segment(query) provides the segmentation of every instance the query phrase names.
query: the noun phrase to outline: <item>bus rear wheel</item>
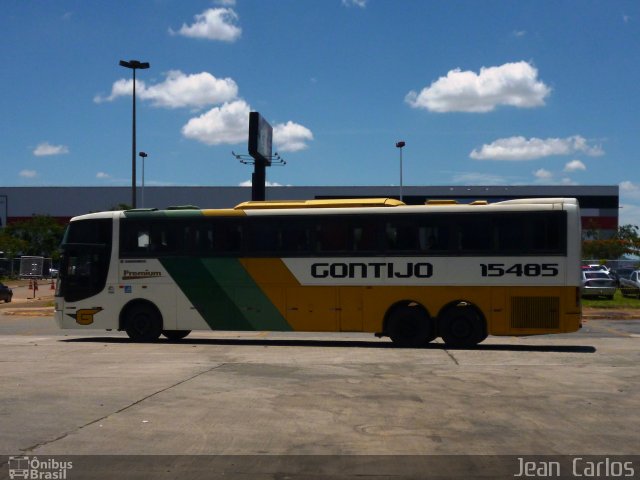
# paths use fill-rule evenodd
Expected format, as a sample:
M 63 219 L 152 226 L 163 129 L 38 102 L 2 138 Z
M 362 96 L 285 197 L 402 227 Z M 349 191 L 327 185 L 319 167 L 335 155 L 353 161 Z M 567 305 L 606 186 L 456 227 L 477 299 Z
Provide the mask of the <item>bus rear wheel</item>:
M 189 335 L 191 332 L 191 330 L 163 330 L 162 333 L 168 340 L 173 341 L 177 341 L 182 339 Z
M 471 347 L 476 345 L 487 338 L 487 328 L 484 320 L 478 312 L 470 306 L 456 305 L 445 310 L 440 316 L 439 326 L 442 338 L 446 345 L 450 347 Z
M 157 340 L 162 332 L 162 319 L 158 311 L 149 305 L 136 305 L 127 310 L 125 317 L 125 330 L 127 334 L 133 341 L 140 342 L 152 342 Z
M 425 345 L 435 339 L 435 328 L 432 320 L 424 308 L 416 304 L 409 304 L 397 306 L 390 312 L 387 322 L 387 332 L 393 343 L 401 347 L 415 348 Z

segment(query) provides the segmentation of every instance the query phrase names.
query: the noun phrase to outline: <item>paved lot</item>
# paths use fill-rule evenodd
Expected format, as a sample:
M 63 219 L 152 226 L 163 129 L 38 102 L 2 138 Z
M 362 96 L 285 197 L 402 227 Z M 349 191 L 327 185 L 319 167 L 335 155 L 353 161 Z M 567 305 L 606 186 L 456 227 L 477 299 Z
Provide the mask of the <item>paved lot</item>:
M 573 335 L 514 338 L 490 338 L 475 350 L 449 350 L 439 343 L 423 349 L 396 349 L 387 341 L 360 334 L 195 333 L 181 343 L 132 344 L 122 333 L 57 331 L 51 317 L 0 315 L 0 451 L 6 455 L 97 454 L 339 454 L 495 454 L 499 455 L 574 454 L 634 454 L 640 451 L 640 368 L 640 321 L 590 321 L 582 332 Z

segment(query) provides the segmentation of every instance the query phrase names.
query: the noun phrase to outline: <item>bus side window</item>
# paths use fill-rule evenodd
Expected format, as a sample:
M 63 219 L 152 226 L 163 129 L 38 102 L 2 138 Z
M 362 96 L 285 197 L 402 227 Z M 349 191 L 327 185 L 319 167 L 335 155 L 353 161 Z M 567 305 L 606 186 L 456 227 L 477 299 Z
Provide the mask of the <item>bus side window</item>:
M 149 252 L 150 236 L 149 228 L 146 223 L 135 221 L 129 222 L 122 222 L 121 233 L 121 255 L 128 256 L 145 255 Z
M 213 247 L 214 253 L 222 254 L 229 253 L 235 253 L 240 252 L 242 246 L 243 234 L 242 224 L 234 221 L 224 220 L 225 221 L 215 222 L 213 226 Z
M 494 219 L 494 231 L 496 247 L 501 252 L 522 252 L 527 243 L 525 219 L 521 216 L 509 215 L 503 215 Z
M 377 224 L 372 221 L 355 223 L 351 226 L 352 248 L 353 251 L 359 251 L 364 252 L 377 250 L 378 246 Z
M 321 252 L 346 252 L 348 249 L 348 243 L 347 224 L 341 219 L 337 219 L 332 222 L 328 220 L 322 222 L 317 226 L 316 235 L 317 249 Z
M 458 225 L 458 247 L 463 252 L 489 253 L 493 250 L 490 220 L 490 216 L 480 215 L 468 215 L 460 217 L 460 221 Z
M 310 251 L 311 241 L 311 231 L 308 224 L 303 223 L 296 219 L 292 219 L 291 223 L 281 225 L 281 233 L 282 249 L 285 253 L 308 252 Z

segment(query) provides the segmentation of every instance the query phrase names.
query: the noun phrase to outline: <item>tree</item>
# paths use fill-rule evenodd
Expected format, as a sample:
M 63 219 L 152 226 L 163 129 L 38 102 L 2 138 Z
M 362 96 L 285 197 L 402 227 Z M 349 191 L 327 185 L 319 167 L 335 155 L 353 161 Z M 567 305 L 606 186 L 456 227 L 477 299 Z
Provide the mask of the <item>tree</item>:
M 582 244 L 583 258 L 602 259 L 616 259 L 624 255 L 636 255 L 640 254 L 640 238 L 637 232 L 640 230 L 638 226 L 629 224 L 620 226 L 617 232 L 611 239 L 605 240 L 584 240 Z
M 7 258 L 14 258 L 21 252 L 28 248 L 28 242 L 24 240 L 15 237 L 9 234 L 5 231 L 0 232 L 0 252 L 3 252 Z
M 56 259 L 59 255 L 58 250 L 65 228 L 50 216 L 37 215 L 27 220 L 10 224 L 5 228 L 1 238 L 5 241 L 8 248 L 6 248 L 6 252 L 14 252 L 14 256 L 19 254 L 49 257 Z

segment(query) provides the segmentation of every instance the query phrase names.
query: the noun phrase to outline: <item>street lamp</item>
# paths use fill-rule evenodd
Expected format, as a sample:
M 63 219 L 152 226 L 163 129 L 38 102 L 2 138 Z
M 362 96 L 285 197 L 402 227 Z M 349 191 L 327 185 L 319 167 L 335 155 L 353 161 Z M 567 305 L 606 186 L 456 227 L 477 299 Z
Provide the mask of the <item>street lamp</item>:
M 403 201 L 403 174 L 402 153 L 402 149 L 405 145 L 405 141 L 398 141 L 397 143 L 396 141 L 396 146 L 399 150 L 400 154 L 400 191 L 399 189 L 400 195 L 400 201 Z
M 143 151 L 142 150 L 139 154 L 139 155 L 142 159 L 142 179 L 141 200 L 141 206 L 143 209 L 145 205 L 144 202 L 144 198 L 145 176 L 145 158 L 149 155 Z
M 133 97 L 132 130 L 132 208 L 136 208 L 136 93 L 136 69 L 148 69 L 151 65 L 147 62 L 142 62 L 135 60 L 126 61 L 122 60 L 119 63 L 120 66 L 134 70 L 133 71 Z

